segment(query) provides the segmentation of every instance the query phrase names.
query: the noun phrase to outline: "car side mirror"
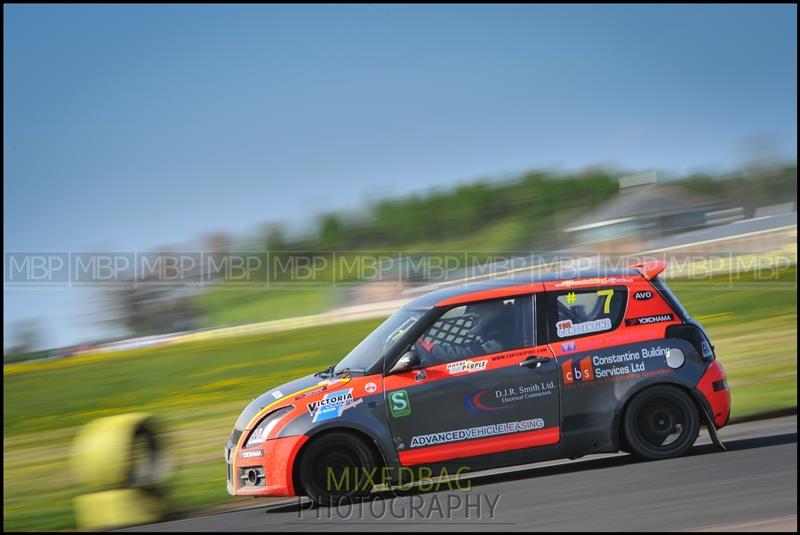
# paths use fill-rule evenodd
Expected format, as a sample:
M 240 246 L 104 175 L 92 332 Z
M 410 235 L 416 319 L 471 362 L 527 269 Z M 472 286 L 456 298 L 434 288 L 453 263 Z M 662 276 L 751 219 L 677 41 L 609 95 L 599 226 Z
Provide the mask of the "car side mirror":
M 389 372 L 389 374 L 392 374 L 410 370 L 420 366 L 421 362 L 419 357 L 416 352 L 412 349 L 403 354 L 398 360 Z

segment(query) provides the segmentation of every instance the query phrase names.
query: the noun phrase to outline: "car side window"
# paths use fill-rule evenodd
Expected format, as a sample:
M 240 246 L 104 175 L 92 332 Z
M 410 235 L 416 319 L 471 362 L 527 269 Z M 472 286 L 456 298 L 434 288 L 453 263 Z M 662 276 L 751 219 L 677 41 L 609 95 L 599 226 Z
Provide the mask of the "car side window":
M 610 331 L 618 327 L 624 314 L 624 308 L 627 301 L 627 289 L 623 286 L 617 286 L 554 292 L 550 295 L 551 311 L 550 317 L 556 320 L 551 327 L 552 338 L 560 340 L 590 335 L 597 333 Z
M 441 316 L 414 344 L 414 348 L 420 358 L 423 367 L 462 360 L 472 357 L 533 346 L 533 316 L 532 299 L 530 295 L 516 297 L 471 303 L 454 307 Z

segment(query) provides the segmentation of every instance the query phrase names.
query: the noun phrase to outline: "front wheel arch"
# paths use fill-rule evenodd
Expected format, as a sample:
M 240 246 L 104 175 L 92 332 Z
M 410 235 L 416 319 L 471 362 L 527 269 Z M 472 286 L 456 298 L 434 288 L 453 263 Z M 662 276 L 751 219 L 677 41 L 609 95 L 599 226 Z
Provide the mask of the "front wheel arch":
M 386 459 L 376 441 L 366 433 L 362 431 L 348 427 L 332 427 L 314 434 L 306 441 L 298 452 L 295 458 L 292 469 L 292 479 L 295 496 L 301 496 L 305 494 L 300 473 L 300 468 L 304 455 L 312 443 L 327 435 L 334 433 L 342 433 L 350 435 L 351 437 L 364 443 L 372 452 L 373 456 L 379 467 L 387 466 Z

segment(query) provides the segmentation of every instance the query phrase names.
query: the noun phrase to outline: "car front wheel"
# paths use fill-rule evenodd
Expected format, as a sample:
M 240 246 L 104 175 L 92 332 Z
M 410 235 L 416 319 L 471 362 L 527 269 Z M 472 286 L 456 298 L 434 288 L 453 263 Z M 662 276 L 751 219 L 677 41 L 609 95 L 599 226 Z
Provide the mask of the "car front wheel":
M 306 495 L 317 504 L 329 506 L 350 503 L 350 501 L 362 498 L 370 493 L 376 465 L 375 455 L 369 446 L 359 439 L 347 433 L 331 432 L 312 441 L 301 457 L 300 471 L 300 479 Z
M 629 402 L 624 415 L 623 427 L 627 449 L 638 456 L 648 459 L 664 459 L 679 456 L 687 452 L 695 442 L 699 432 L 700 420 L 698 410 L 689 394 L 675 387 L 664 385 L 660 385 L 649 388 L 638 394 Z

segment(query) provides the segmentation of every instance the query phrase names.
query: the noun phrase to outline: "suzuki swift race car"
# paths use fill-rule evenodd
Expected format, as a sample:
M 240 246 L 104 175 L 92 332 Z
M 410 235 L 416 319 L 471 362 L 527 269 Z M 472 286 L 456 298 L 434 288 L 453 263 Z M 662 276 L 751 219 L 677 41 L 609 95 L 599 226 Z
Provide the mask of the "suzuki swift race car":
M 568 279 L 548 277 L 496 280 L 442 289 L 412 300 L 384 322 L 344 358 L 330 368 L 274 388 L 253 400 L 239 416 L 225 450 L 228 492 L 235 495 L 276 496 L 307 495 L 318 504 L 369 493 L 376 480 L 371 473 L 391 474 L 386 483 L 397 482 L 396 474 L 423 466 L 432 470 L 475 470 L 622 450 L 650 460 L 684 455 L 694 443 L 703 424 L 717 445 L 723 448 L 715 432 L 729 421 L 730 398 L 725 373 L 702 326 L 691 318 L 658 275 L 667 265 L 656 260 L 605 273 L 580 272 Z M 355 475 L 342 486 L 347 470 Z

